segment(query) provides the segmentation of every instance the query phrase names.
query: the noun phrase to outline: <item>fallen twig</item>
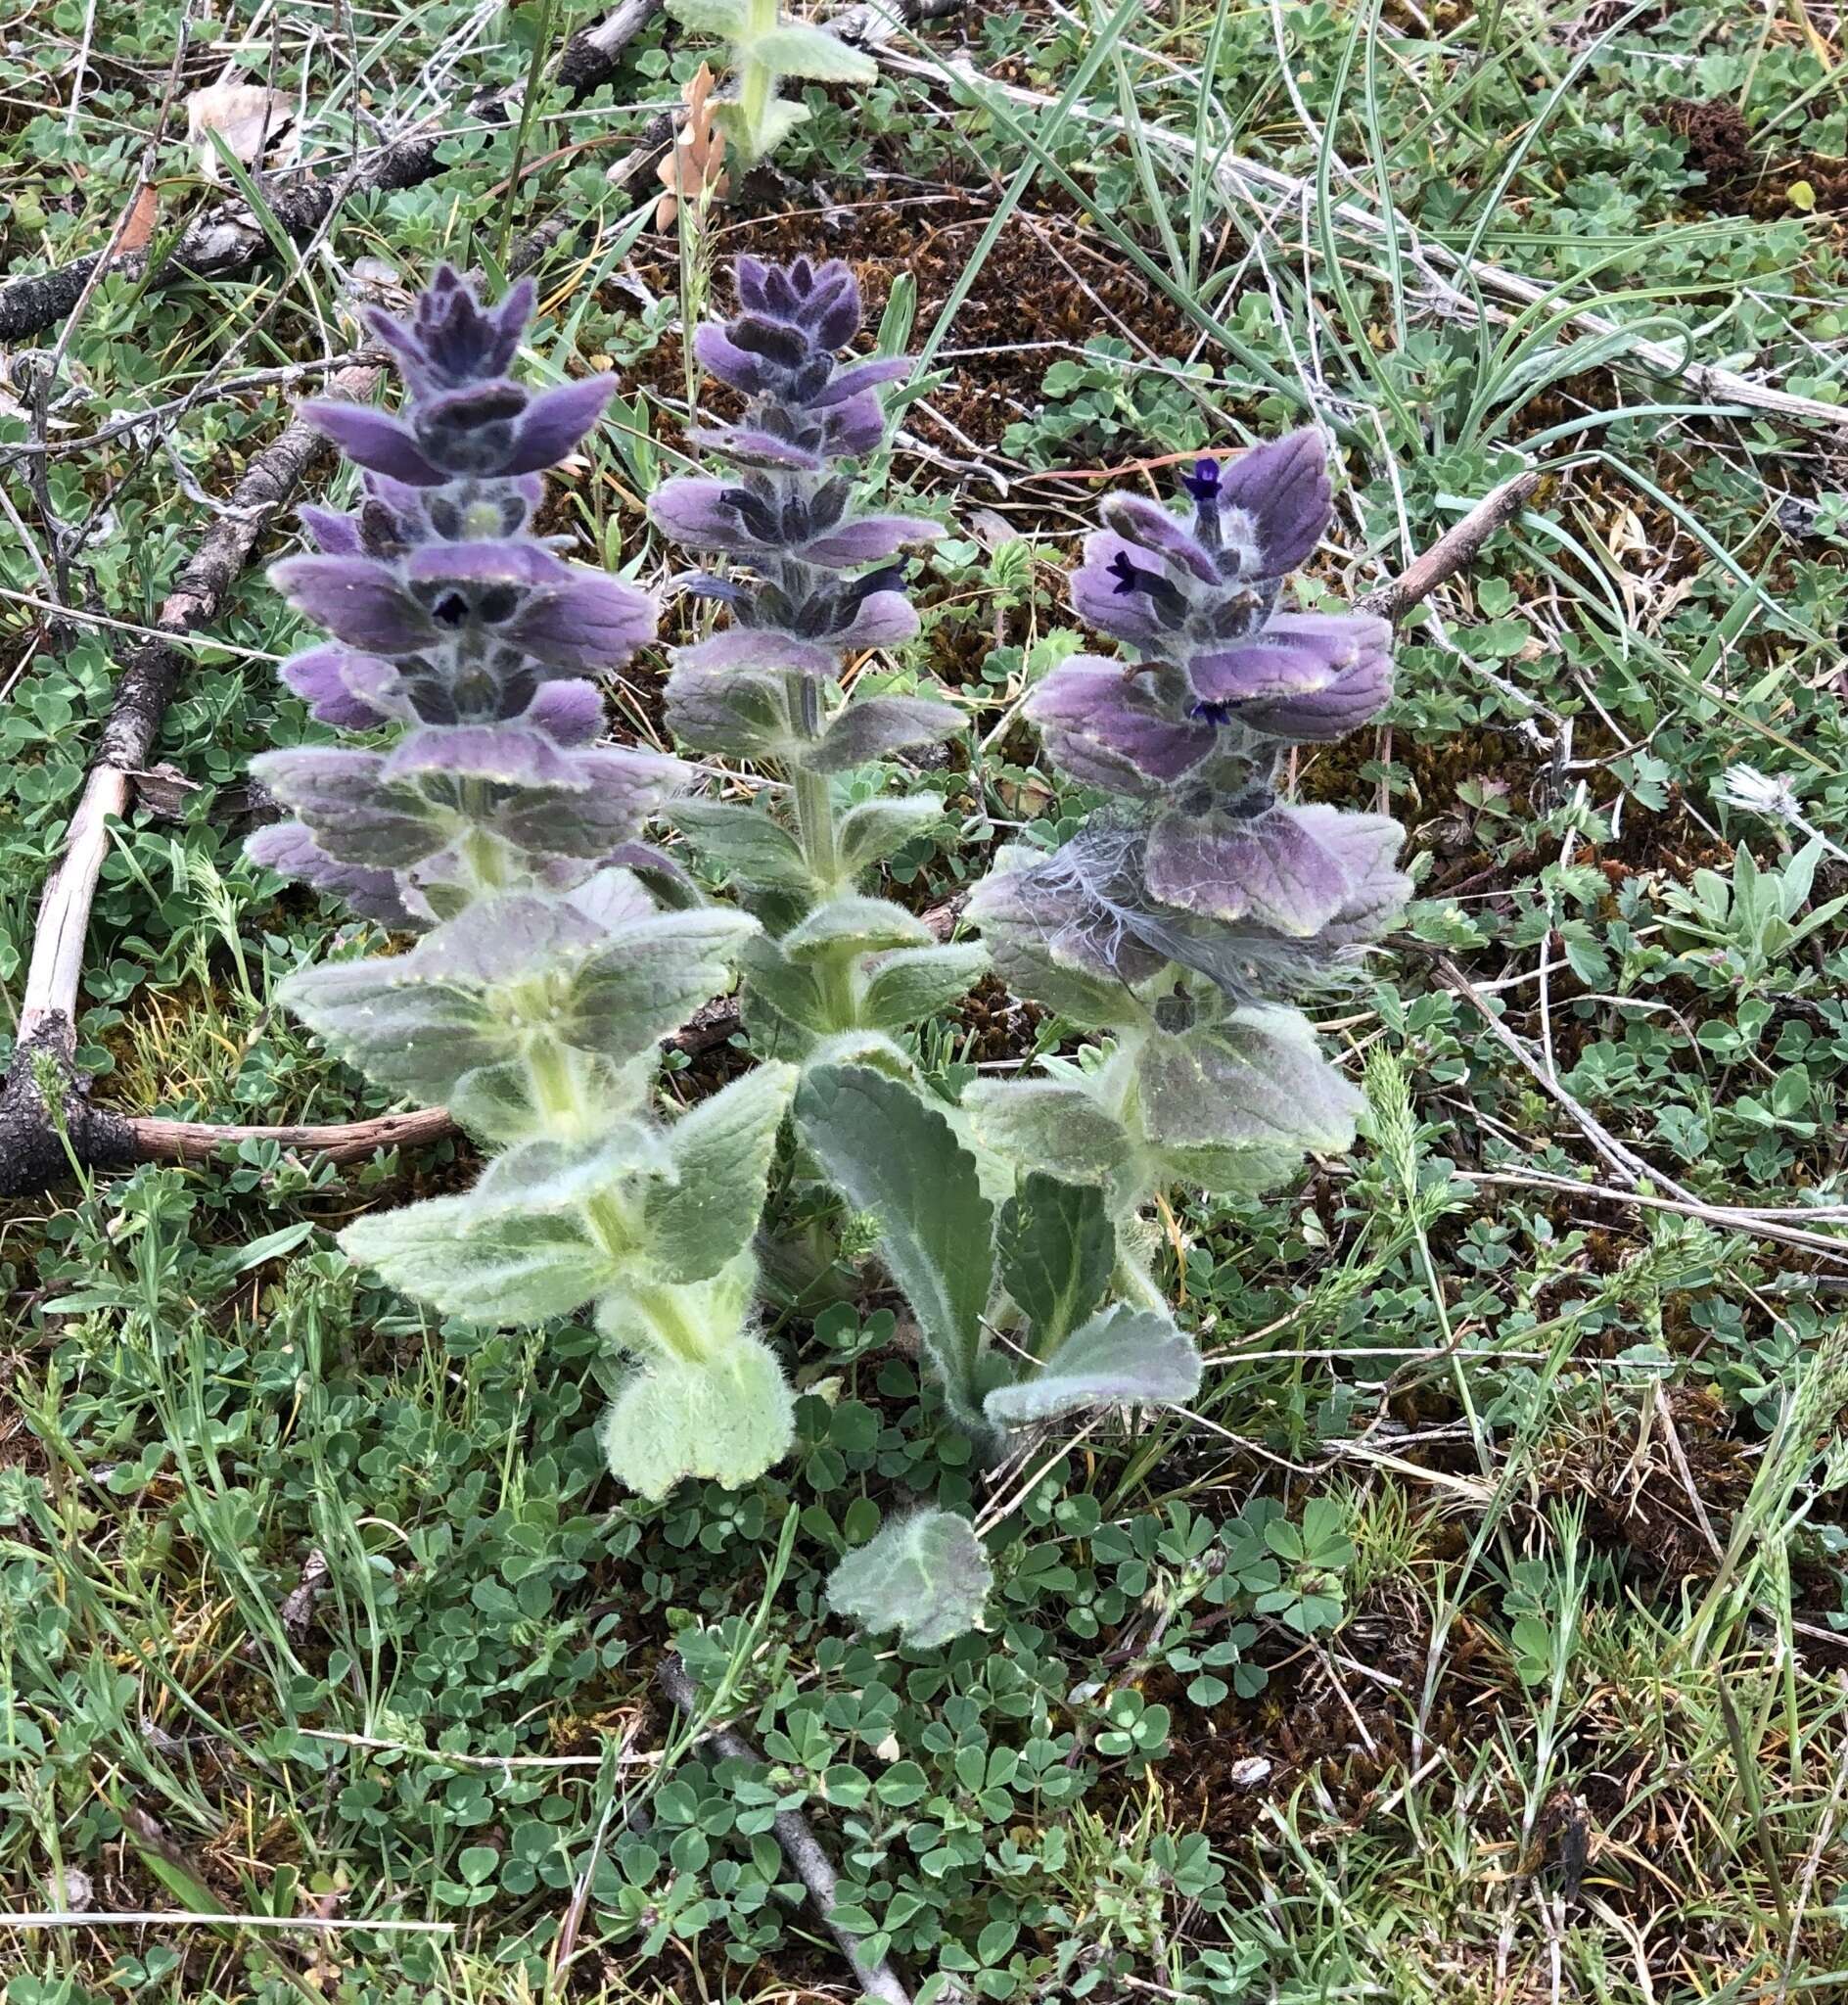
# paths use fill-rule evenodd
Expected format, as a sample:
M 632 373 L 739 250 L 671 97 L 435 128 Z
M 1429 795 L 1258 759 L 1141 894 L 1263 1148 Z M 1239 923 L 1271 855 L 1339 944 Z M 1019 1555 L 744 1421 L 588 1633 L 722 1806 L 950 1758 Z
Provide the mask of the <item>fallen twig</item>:
M 1394 622 L 1472 562 L 1484 543 L 1500 529 L 1514 520 L 1543 478 L 1540 469 L 1531 469 L 1509 479 L 1473 507 L 1396 579 L 1375 587 L 1358 600 L 1356 610 L 1377 614 Z
M 893 2005 L 912 2005 L 909 1994 L 887 1961 L 869 1962 L 863 1959 L 858 1939 L 832 1920 L 838 1897 L 838 1875 L 809 1825 L 798 1810 L 778 1811 L 772 1824 L 779 1845 L 808 1889 L 821 1917 L 849 1964 L 863 1993 Z M 657 1668 L 657 1682 L 675 1706 L 690 1718 L 698 1718 L 698 1697 L 676 1654 L 665 1655 Z M 726 1758 L 761 1764 L 764 1757 L 734 1730 L 720 1727 L 707 1736 Z
M 334 210 L 355 192 L 399 190 L 421 185 L 442 171 L 439 154 L 447 115 L 439 113 L 357 163 L 319 176 L 279 174 L 265 178 L 264 196 L 278 224 L 298 244 L 312 238 Z M 241 275 L 274 253 L 275 245 L 263 220 L 239 198 L 212 204 L 190 222 L 150 282 L 161 287 L 189 278 L 223 278 Z M 138 253 L 112 261 L 119 228 L 106 248 L 40 274 L 26 274 L 0 285 L 0 345 L 24 340 L 69 315 L 108 267 L 134 275 L 146 268 L 146 256 Z M 590 77 L 593 59 L 606 67 L 581 88 L 590 90 L 612 73 L 622 53 L 662 5 L 664 0 L 626 0 L 606 20 L 571 38 L 560 58 L 559 78 L 575 85 L 577 75 Z M 503 120 L 521 100 L 523 85 L 478 96 L 473 111 L 491 124 Z M 580 49 L 574 74 L 566 74 L 575 49 Z
M 44 1189 L 68 1167 L 67 1147 L 84 1166 L 116 1167 L 137 1160 L 131 1130 L 123 1118 L 90 1106 L 84 1083 L 74 1073 L 76 1008 L 83 947 L 94 892 L 109 846 L 109 822 L 124 814 L 134 785 L 130 775 L 148 767 L 156 734 L 184 664 L 182 647 L 155 637 L 130 652 L 120 673 L 97 756 L 68 831 L 64 852 L 43 892 L 21 1009 L 17 1048 L 0 1094 L 0 1197 Z M 160 610 L 156 629 L 180 637 L 218 617 L 263 528 L 290 498 L 312 461 L 327 448 L 321 433 L 298 418 L 252 463 L 234 490 L 229 509 L 214 523 Z M 329 386 L 338 396 L 364 399 L 377 385 L 377 370 L 355 368 L 336 375 Z
M 557 83 L 572 92 L 572 102 L 576 106 L 614 75 L 624 52 L 645 26 L 662 11 L 664 0 L 624 0 L 608 17 L 575 33 L 566 44 L 557 69 Z

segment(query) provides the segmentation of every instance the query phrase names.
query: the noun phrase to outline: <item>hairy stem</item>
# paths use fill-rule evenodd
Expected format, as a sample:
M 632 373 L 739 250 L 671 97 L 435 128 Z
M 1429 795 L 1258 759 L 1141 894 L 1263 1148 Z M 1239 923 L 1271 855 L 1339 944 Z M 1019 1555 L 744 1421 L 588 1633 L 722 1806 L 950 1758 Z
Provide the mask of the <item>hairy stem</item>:
M 747 55 L 740 68 L 739 106 L 748 164 L 757 162 L 765 150 L 764 122 L 775 87 L 775 75 L 769 67 Z M 778 15 L 777 0 L 750 0 L 746 32 L 753 38 L 775 28 Z
M 822 896 L 837 888 L 840 868 L 831 793 L 827 776 L 792 761 L 791 773 L 801 841 L 808 867 Z M 797 729 L 806 743 L 817 742 L 822 734 L 819 689 L 811 676 L 792 675 L 789 678 L 790 713 Z
M 707 1360 L 708 1347 L 700 1330 L 684 1312 L 679 1288 L 668 1283 L 631 1281 L 625 1283 L 624 1294 L 645 1320 L 662 1348 L 687 1364 L 701 1364 Z

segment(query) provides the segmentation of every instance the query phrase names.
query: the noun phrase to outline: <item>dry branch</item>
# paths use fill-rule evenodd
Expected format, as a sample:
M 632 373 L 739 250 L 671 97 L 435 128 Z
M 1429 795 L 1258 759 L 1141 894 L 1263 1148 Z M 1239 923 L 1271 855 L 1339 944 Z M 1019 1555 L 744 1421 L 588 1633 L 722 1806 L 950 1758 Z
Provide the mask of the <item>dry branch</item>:
M 838 1878 L 832 1864 L 808 1822 L 798 1810 L 787 1810 L 776 1813 L 772 1825 L 779 1844 L 805 1887 L 865 1995 L 896 2005 L 912 2005 L 909 1994 L 887 1961 L 867 1962 L 862 1957 L 858 1939 L 832 1920 L 838 1896 Z M 695 1720 L 698 1716 L 697 1695 L 677 1655 L 669 1652 L 657 1665 L 657 1681 L 678 1710 Z M 706 1736 L 725 1758 L 761 1764 L 764 1757 L 734 1730 L 721 1728 Z
M 0 1092 L 0 1197 L 42 1189 L 66 1172 L 69 1147 L 86 1167 L 114 1167 L 137 1159 L 131 1130 L 122 1118 L 92 1108 L 74 1068 L 76 1009 L 83 948 L 95 889 L 109 846 L 109 823 L 127 811 L 135 773 L 147 769 L 161 722 L 185 664 L 184 649 L 155 637 L 133 649 L 121 669 L 98 751 L 68 832 L 64 853 L 42 895 L 20 1016 L 17 1049 Z M 209 531 L 161 608 L 156 625 L 162 632 L 183 636 L 218 618 L 264 527 L 288 502 L 313 460 L 329 448 L 317 430 L 298 419 L 253 461 L 234 490 L 230 505 Z M 378 371 L 356 367 L 330 379 L 335 394 L 363 399 L 377 385 Z M 61 1118 L 55 1118 L 46 1093 L 61 1088 Z
M 274 181 L 265 194 L 280 226 L 297 244 L 309 241 L 341 201 L 356 191 L 407 189 L 430 179 L 440 169 L 437 152 L 443 133 L 421 128 L 389 145 L 352 171 L 291 183 Z M 262 222 L 241 200 L 212 204 L 189 224 L 150 281 L 159 288 L 189 278 L 222 278 L 242 275 L 276 248 Z M 0 286 L 0 345 L 27 339 L 69 314 L 85 293 L 108 254 L 97 252 L 42 274 L 22 276 Z M 116 269 L 135 275 L 146 267 L 144 255 L 120 257 Z
M 565 46 L 557 70 L 557 82 L 571 92 L 574 106 L 613 77 L 627 47 L 661 11 L 665 0 L 624 0 L 607 18 L 573 34 Z
M 432 180 L 442 168 L 437 153 L 445 134 L 439 119 L 426 119 L 356 165 L 316 177 L 269 176 L 263 192 L 276 219 L 294 243 L 307 243 L 352 193 L 402 190 Z M 188 225 L 150 282 L 159 288 L 190 278 L 225 278 L 244 274 L 275 252 L 264 222 L 240 199 L 213 203 Z M 26 340 L 69 315 L 108 262 L 115 240 L 110 246 L 42 274 L 24 275 L 0 285 L 0 346 Z M 613 72 L 624 49 L 663 5 L 665 0 L 626 0 L 608 19 L 573 37 L 560 58 L 560 80 L 591 75 L 592 57 L 607 67 L 581 89 L 591 89 Z M 519 106 L 522 87 L 479 95 L 472 107 L 477 116 L 498 121 Z M 144 255 L 117 257 L 114 268 L 134 275 L 146 267 Z M 581 44 L 573 71 L 565 74 Z

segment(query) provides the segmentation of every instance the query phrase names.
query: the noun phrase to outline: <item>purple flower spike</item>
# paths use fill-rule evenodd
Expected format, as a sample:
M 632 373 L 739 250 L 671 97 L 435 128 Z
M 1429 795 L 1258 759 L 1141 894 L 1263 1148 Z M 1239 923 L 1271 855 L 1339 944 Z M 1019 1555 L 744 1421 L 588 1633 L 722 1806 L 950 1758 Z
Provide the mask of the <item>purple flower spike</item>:
M 1128 799 L 1001 894 L 979 894 L 969 910 L 1005 932 L 1022 970 L 1042 967 L 1040 999 L 1061 1011 L 1076 1007 L 1071 940 L 1133 941 L 1158 963 L 1145 971 L 1151 994 L 1203 977 L 1234 1006 L 1277 1001 L 1338 975 L 1396 913 L 1410 888 L 1393 862 L 1404 832 L 1385 818 L 1277 805 L 1273 796 L 1277 742 L 1334 742 L 1373 717 L 1392 694 L 1391 627 L 1372 616 L 1276 613 L 1281 574 L 1312 552 L 1329 518 L 1329 481 L 1321 436 L 1306 429 L 1224 464 L 1202 455 L 1180 479 L 1192 512 L 1184 517 L 1140 495 L 1112 494 L 1101 505 L 1107 528 L 1088 536 L 1070 590 L 1078 614 L 1124 645 L 1125 661 L 1072 657 L 1031 693 L 1025 712 L 1041 729 L 1048 763 L 1080 783 Z M 1173 1020 L 1194 1024 L 1202 1006 L 1197 989 L 1175 999 Z M 1040 947 L 1022 946 L 1029 926 L 1040 926 Z
M 482 307 L 469 284 L 447 264 L 439 267 L 427 291 L 418 299 L 411 321 L 402 323 L 376 307 L 366 317 L 375 334 L 393 350 L 413 388 L 421 392 L 450 389 L 503 375 L 511 362 L 537 297 L 531 279 L 518 282 L 492 311 Z
M 543 496 L 542 471 L 572 451 L 599 419 L 615 385 L 602 376 L 533 394 L 508 378 L 534 297 L 524 283 L 489 309 L 453 270 L 443 267 L 404 320 L 374 313 L 371 324 L 395 356 L 412 394 L 400 414 L 325 400 L 302 408 L 364 471 L 364 496 L 353 515 L 304 509 L 303 524 L 321 550 L 274 565 L 273 581 L 333 637 L 291 658 L 281 673 L 320 723 L 347 728 L 405 727 L 387 753 L 303 748 L 265 755 L 259 772 L 300 818 L 289 834 L 264 837 L 257 853 L 394 924 L 449 918 L 485 889 L 530 886 L 549 897 L 573 890 L 611 849 L 637 836 L 675 769 L 654 756 L 616 769 L 596 764 L 604 722 L 601 694 L 583 676 L 619 670 L 656 631 L 652 599 L 622 580 L 565 561 L 526 529 Z

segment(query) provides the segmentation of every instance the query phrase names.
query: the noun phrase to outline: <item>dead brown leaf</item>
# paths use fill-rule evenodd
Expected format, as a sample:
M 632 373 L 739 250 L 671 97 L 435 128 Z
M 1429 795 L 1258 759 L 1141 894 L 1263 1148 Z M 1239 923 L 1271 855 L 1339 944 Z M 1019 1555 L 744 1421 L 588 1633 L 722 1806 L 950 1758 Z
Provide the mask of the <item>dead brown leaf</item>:
M 288 165 L 298 155 L 294 100 L 286 94 L 260 85 L 219 83 L 195 91 L 187 100 L 189 142 L 197 147 L 201 174 L 215 184 L 225 179 L 222 163 L 209 135 L 215 132 L 236 160 L 248 166 L 256 166 L 274 153 L 273 165 Z
M 708 203 L 722 200 L 730 186 L 721 164 L 725 147 L 724 135 L 715 122 L 711 101 L 716 81 L 709 66 L 703 64 L 681 92 L 689 110 L 672 147 L 660 163 L 657 174 L 669 192 L 657 202 L 655 228 L 665 231 L 674 225 L 680 201 L 703 197 Z

